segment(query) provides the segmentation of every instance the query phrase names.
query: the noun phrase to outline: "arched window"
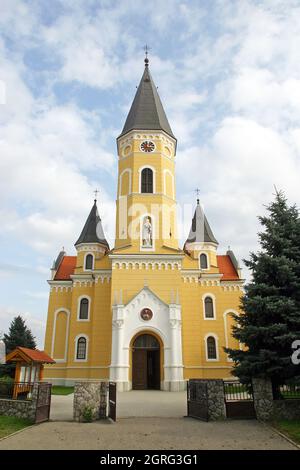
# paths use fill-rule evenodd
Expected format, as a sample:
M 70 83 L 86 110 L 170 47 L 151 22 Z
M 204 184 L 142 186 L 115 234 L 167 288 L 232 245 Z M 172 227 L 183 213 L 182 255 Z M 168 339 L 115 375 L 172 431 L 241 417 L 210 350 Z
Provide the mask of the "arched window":
M 209 336 L 206 341 L 207 345 L 207 359 L 217 359 L 217 354 L 216 341 L 214 337 L 213 336 Z
M 205 318 L 214 318 L 214 312 L 213 299 L 210 297 L 206 297 L 204 301 L 205 313 Z
M 93 256 L 92 254 L 88 254 L 85 259 L 85 268 L 86 270 L 90 270 L 93 269 Z
M 139 336 L 135 339 L 135 340 L 133 344 L 133 348 L 138 349 L 159 349 L 160 347 L 158 340 L 153 336 L 148 334 L 144 334 Z
M 86 359 L 87 340 L 86 339 L 85 337 L 80 337 L 77 342 L 77 347 L 76 358 L 82 360 Z
M 153 171 L 149 168 L 145 168 L 142 170 L 141 177 L 141 192 L 144 193 L 153 193 Z
M 80 302 L 80 306 L 79 317 L 80 320 L 87 320 L 89 315 L 89 300 L 86 298 L 82 298 Z
M 206 269 L 208 268 L 207 255 L 203 253 L 200 256 L 200 268 L 202 269 Z

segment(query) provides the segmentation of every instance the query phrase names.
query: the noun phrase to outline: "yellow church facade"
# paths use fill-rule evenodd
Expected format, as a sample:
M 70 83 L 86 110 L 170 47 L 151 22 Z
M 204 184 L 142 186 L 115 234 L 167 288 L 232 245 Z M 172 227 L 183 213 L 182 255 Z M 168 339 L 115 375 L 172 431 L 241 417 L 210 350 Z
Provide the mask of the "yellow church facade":
M 231 335 L 233 321 L 230 314 L 238 313 L 243 284 L 240 268 L 232 251 L 218 255 L 218 244 L 198 199 L 189 234 L 183 248 L 179 246 L 177 231 L 177 213 L 175 171 L 177 141 L 171 129 L 149 70 L 149 63 L 146 57 L 144 72 L 122 132 L 117 139 L 118 159 L 118 184 L 116 202 L 116 232 L 114 248 L 109 248 L 95 201 L 82 231 L 75 245 L 77 256 L 67 256 L 64 251 L 59 254 L 51 271 L 49 305 L 45 341 L 45 349 L 57 363 L 45 368 L 44 379 L 60 385 L 71 385 L 77 380 L 111 380 L 116 382 L 120 391 L 135 389 L 160 389 L 170 391 L 184 390 L 188 378 L 231 378 L 232 363 L 224 351 L 224 347 L 239 347 Z

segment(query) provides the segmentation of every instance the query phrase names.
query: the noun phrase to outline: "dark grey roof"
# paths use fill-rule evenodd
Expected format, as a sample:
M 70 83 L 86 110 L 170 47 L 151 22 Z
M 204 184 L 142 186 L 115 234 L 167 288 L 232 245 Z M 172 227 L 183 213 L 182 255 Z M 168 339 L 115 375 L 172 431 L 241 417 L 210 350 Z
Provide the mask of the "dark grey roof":
M 75 246 L 84 243 L 99 243 L 103 245 L 109 249 L 109 246 L 104 234 L 100 216 L 97 208 L 96 199 L 93 206 L 87 219 L 83 229 L 78 239 L 75 244 Z
M 214 236 L 207 219 L 200 204 L 198 199 L 194 215 L 192 221 L 192 225 L 189 234 L 188 238 L 185 243 L 193 243 L 191 242 L 201 243 L 208 242 L 218 244 L 218 243 Z
M 162 130 L 174 138 L 174 136 L 168 121 L 155 85 L 150 73 L 148 63 L 146 63 L 145 69 L 130 110 L 123 129 L 119 137 L 134 129 L 137 130 Z

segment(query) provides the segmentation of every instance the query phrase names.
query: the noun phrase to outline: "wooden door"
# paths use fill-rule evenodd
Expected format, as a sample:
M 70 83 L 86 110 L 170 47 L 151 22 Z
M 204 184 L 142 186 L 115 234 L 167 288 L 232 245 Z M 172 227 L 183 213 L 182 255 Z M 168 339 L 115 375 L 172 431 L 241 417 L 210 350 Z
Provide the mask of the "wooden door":
M 159 350 L 149 350 L 147 355 L 147 388 L 150 389 L 160 389 L 160 357 Z
M 143 349 L 136 349 L 133 351 L 132 366 L 132 388 L 136 390 L 142 390 L 147 389 L 147 350 Z

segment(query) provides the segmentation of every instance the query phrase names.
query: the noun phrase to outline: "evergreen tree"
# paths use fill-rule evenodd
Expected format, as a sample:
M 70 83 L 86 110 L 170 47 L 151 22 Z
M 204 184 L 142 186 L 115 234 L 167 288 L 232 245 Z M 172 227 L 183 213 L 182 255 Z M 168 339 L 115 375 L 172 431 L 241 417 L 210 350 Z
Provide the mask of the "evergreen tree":
M 11 323 L 8 334 L 4 334 L 4 340 L 6 347 L 6 352 L 7 354 L 12 351 L 19 346 L 35 349 L 36 347 L 35 337 L 32 334 L 30 330 L 26 325 L 24 321 L 21 316 L 15 317 Z
M 274 385 L 292 379 L 299 378 L 300 372 L 300 366 L 292 363 L 291 358 L 293 341 L 300 338 L 300 221 L 298 209 L 294 206 L 289 207 L 283 192 L 276 192 L 275 199 L 267 208 L 267 215 L 259 218 L 264 230 L 258 234 L 260 243 L 260 250 L 256 253 L 250 253 L 250 259 L 244 262 L 252 273 L 252 281 L 245 286 L 245 293 L 241 302 L 242 316 L 232 315 L 237 323 L 233 328 L 233 336 L 245 346 L 244 350 L 224 348 L 234 362 L 234 375 L 238 376 L 242 382 L 249 382 L 252 376 L 270 378 Z

